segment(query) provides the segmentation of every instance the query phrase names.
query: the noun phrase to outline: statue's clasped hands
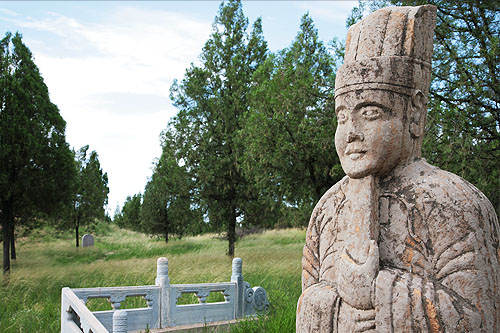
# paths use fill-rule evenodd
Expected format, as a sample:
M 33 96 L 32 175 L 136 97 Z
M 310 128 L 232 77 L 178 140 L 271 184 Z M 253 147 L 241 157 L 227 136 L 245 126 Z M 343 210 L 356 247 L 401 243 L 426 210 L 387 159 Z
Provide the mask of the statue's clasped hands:
M 353 258 L 349 252 L 348 246 L 344 246 L 337 265 L 337 278 L 338 294 L 346 303 L 355 308 L 364 310 L 373 309 L 375 282 L 379 269 L 379 249 L 376 240 L 370 240 L 368 252 L 365 262 L 361 263 Z

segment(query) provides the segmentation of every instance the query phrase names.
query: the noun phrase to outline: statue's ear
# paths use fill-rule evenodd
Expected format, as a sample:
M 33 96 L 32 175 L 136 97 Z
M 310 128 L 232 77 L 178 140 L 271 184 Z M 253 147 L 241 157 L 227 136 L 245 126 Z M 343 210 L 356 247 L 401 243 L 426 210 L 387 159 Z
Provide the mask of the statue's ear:
M 424 129 L 424 124 L 423 124 L 425 117 L 426 108 L 425 97 L 420 90 L 415 90 L 413 94 L 411 103 L 410 122 L 410 127 L 409 129 L 412 137 L 417 138 L 423 135 Z

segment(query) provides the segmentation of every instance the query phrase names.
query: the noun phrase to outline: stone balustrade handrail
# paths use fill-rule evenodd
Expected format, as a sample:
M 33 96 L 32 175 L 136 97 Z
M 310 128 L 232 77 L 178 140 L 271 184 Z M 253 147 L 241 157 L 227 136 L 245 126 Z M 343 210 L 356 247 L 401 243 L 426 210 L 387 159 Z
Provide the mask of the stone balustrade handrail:
M 233 259 L 231 282 L 217 283 L 185 284 L 170 284 L 168 273 L 168 258 L 159 258 L 157 262 L 157 276 L 155 285 L 143 286 L 114 287 L 62 289 L 61 328 L 61 332 L 103 333 L 108 332 L 123 333 L 129 331 L 151 328 L 164 328 L 189 324 L 205 323 L 237 319 L 247 316 L 252 316 L 261 311 L 267 310 L 268 306 L 267 295 L 264 289 L 260 287 L 250 288 L 249 284 L 243 280 L 241 258 Z M 97 298 L 105 298 L 110 302 L 113 310 L 91 312 L 86 306 L 87 300 Z M 127 297 L 138 297 L 142 296 L 146 301 L 147 307 L 121 310 L 121 306 Z M 185 293 L 193 293 L 198 299 L 199 304 L 178 304 L 178 299 Z M 221 292 L 225 301 L 208 303 L 207 298 L 211 292 Z

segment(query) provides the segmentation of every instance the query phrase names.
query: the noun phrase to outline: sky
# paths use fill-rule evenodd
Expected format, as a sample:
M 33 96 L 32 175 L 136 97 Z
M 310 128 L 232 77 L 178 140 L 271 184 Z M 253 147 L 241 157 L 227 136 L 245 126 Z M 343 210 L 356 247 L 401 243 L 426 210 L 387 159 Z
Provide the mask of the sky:
M 142 193 L 152 171 L 154 161 L 161 156 L 160 135 L 177 111 L 169 99 L 169 89 L 174 79 L 182 80 L 185 71 L 192 63 L 197 64 L 204 44 L 209 38 L 212 31 L 212 23 L 219 9 L 220 1 L 0 1 L 0 33 L 19 31 L 23 36 L 23 41 L 29 48 L 49 90 L 51 101 L 57 105 L 66 123 L 66 140 L 75 151 L 86 144 L 97 152 L 103 169 L 108 175 L 110 190 L 107 211 L 112 217 L 117 206 L 121 208 L 127 196 Z M 251 25 L 258 17 L 262 18 L 264 36 L 272 53 L 289 46 L 299 30 L 300 19 L 307 11 L 313 19 L 321 40 L 326 44 L 334 38 L 345 39 L 346 32 L 345 21 L 356 1 L 243 1 L 243 10 Z

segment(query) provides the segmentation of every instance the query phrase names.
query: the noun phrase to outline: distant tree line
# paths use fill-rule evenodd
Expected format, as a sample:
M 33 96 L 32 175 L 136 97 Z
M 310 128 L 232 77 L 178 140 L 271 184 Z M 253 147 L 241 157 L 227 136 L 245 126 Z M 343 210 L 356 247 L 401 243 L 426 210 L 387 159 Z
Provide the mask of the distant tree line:
M 10 259 L 16 259 L 15 242 L 15 226 L 33 228 L 43 223 L 54 223 L 64 228 L 76 228 L 76 246 L 78 246 L 78 230 L 79 226 L 104 217 L 104 206 L 107 202 L 107 176 L 100 167 L 97 154 L 93 151 L 87 159 L 88 146 L 81 149 L 77 154 L 69 148 L 65 136 L 65 122 L 59 113 L 57 106 L 50 101 L 48 90 L 28 48 L 23 42 L 20 34 L 7 33 L 0 43 L 0 224 L 2 229 L 1 238 L 3 245 L 3 273 L 10 272 Z
M 344 44 L 335 39 L 327 46 L 320 41 L 311 17 L 306 13 L 302 18 L 299 31 L 289 47 L 275 53 L 269 52 L 263 36 L 261 18 L 257 19 L 250 30 L 248 20 L 243 14 L 241 1 L 232 0 L 221 4 L 213 24 L 211 36 L 203 48 L 197 65 L 191 63 L 182 80 L 174 82 L 171 88 L 171 98 L 178 111 L 162 135 L 163 152 L 143 193 L 128 198 L 116 219 L 120 225 L 152 234 L 162 235 L 168 241 L 169 234 L 180 235 L 206 231 L 225 232 L 229 241 L 228 254 L 233 256 L 236 237 L 236 226 L 270 228 L 296 226 L 306 226 L 313 207 L 325 191 L 344 176 L 333 144 L 336 122 L 334 110 L 334 89 L 335 73 L 343 58 Z M 423 154 L 431 163 L 462 176 L 480 188 L 500 212 L 499 190 L 500 186 L 500 104 L 498 74 L 500 70 L 500 7 L 498 1 L 393 1 L 359 2 L 345 23 L 350 26 L 370 12 L 388 5 L 419 5 L 430 2 L 438 5 L 438 11 L 433 64 L 433 78 L 430 96 L 428 121 Z

